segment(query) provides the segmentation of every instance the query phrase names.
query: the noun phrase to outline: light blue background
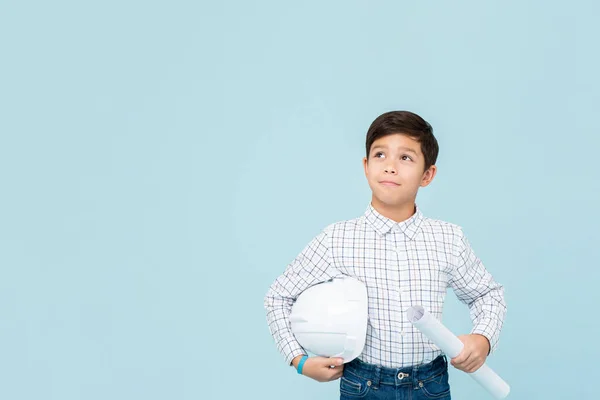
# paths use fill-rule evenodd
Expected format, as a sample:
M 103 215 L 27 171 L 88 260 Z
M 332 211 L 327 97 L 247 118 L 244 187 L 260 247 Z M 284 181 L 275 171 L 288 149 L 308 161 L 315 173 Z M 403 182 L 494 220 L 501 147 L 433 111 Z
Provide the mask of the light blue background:
M 321 384 L 297 375 L 277 352 L 266 323 L 262 300 L 271 282 L 326 224 L 362 215 L 371 197 L 361 166 L 366 130 L 374 118 L 385 111 L 408 108 L 431 122 L 440 145 L 439 172 L 431 186 L 421 191 L 417 200 L 425 215 L 462 225 L 479 257 L 505 289 L 509 309 L 498 351 L 487 361 L 512 387 L 511 399 L 597 399 L 599 319 L 599 181 L 596 169 L 600 141 L 597 115 L 600 97 L 599 8 L 596 1 L 394 2 L 166 2 L 6 2 L 0 4 L 0 372 L 1 399 L 336 399 L 338 382 Z M 470 331 L 468 311 L 450 291 L 443 321 L 457 334 Z M 491 398 L 464 373 L 451 369 L 453 398 L 467 400 Z

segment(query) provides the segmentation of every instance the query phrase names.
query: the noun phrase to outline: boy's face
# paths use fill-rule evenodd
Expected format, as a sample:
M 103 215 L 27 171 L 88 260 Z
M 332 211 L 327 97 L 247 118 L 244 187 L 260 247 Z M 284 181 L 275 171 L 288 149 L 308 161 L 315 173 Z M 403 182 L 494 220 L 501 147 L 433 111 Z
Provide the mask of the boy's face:
M 419 187 L 426 187 L 432 180 L 436 172 L 436 166 L 431 166 L 424 172 L 425 162 L 419 141 L 402 134 L 391 134 L 375 140 L 371 147 L 368 159 L 363 157 L 363 164 L 368 183 L 373 193 L 373 200 L 391 207 L 414 203 Z

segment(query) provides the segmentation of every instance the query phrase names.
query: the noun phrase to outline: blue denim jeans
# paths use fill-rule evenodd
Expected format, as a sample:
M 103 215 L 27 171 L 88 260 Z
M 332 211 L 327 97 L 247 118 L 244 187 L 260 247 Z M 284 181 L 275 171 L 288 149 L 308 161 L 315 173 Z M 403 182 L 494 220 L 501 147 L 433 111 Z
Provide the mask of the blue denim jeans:
M 451 400 L 448 378 L 448 363 L 445 355 L 441 355 L 430 363 L 406 368 L 387 368 L 365 363 L 357 359 L 345 364 L 343 374 L 340 380 L 340 400 L 347 400 L 361 399 L 366 400 L 381 400 L 385 399 L 402 400 L 425 400 L 429 399 L 446 400 Z

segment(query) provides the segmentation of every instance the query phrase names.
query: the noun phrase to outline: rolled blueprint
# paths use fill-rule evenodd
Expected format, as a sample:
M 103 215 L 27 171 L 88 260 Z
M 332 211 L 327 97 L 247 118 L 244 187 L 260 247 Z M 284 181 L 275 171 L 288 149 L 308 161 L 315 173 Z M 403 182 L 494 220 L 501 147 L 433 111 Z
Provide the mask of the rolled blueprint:
M 458 356 L 464 346 L 460 339 L 456 336 L 437 319 L 420 305 L 411 307 L 407 311 L 407 315 L 410 322 L 445 353 L 445 354 L 451 358 Z M 502 399 L 508 396 L 510 389 L 509 385 L 503 380 L 490 368 L 485 363 L 478 369 L 469 375 L 489 392 L 497 399 Z

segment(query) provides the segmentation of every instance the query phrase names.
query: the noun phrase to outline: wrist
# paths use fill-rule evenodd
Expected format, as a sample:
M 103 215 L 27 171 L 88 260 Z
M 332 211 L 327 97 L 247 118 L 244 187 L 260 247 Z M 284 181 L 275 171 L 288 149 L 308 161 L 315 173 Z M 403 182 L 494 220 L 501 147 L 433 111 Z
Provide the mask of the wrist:
M 295 357 L 292 361 L 292 365 L 296 370 L 298 369 L 298 365 L 300 361 L 305 355 L 306 354 L 302 354 L 300 355 Z
M 297 369 L 297 373 L 302 375 L 303 373 L 303 368 L 305 363 L 309 356 L 305 355 L 301 357 L 299 363 L 298 361 Z
M 490 355 L 489 354 L 491 351 L 491 343 L 487 337 L 485 335 L 481 334 L 474 334 L 472 335 L 477 336 L 481 338 L 481 341 L 483 344 L 484 342 L 487 347 L 486 355 Z

